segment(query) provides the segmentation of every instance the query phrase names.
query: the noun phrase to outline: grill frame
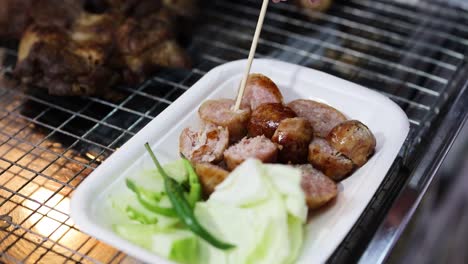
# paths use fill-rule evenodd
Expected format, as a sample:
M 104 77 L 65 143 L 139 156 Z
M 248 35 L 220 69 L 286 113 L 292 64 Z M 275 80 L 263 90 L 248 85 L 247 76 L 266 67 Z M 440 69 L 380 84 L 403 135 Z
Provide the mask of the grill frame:
M 367 86 L 386 84 L 379 90 L 406 108 L 412 120 L 412 132 L 386 180 L 356 225 L 329 261 L 335 263 L 360 261 L 364 263 L 383 262 L 406 225 L 433 177 L 467 115 L 468 93 L 463 75 L 468 71 L 465 58 L 468 48 L 468 28 L 456 21 L 462 10 L 439 3 L 420 2 L 417 7 L 385 1 L 351 0 L 342 6 L 333 8 L 330 13 L 314 14 L 318 20 L 308 19 L 293 5 L 274 5 L 268 15 L 260 43 L 258 57 L 280 57 L 294 63 L 305 64 L 363 82 L 376 78 L 379 82 L 360 83 Z M 50 253 L 63 262 L 118 263 L 132 261 L 118 251 L 109 249 L 104 244 L 82 234 L 59 205 L 65 203 L 79 182 L 103 160 L 180 95 L 213 66 L 230 60 L 246 57 L 258 10 L 255 0 L 249 0 L 244 4 L 219 0 L 209 4 L 205 12 L 209 22 L 223 22 L 219 24 L 202 24 L 194 37 L 190 52 L 194 53 L 206 47 L 202 54 L 194 54 L 198 61 L 192 71 L 176 71 L 164 70 L 155 77 L 138 87 L 122 87 L 118 90 L 125 94 L 124 98 L 116 102 L 101 98 L 71 99 L 64 100 L 39 93 L 25 94 L 19 90 L 0 89 L 0 166 L 0 213 L 12 214 L 13 208 L 29 210 L 25 216 L 14 215 L 7 232 L 0 231 L 0 260 L 7 262 L 47 262 Z M 40 234 L 38 227 L 46 219 L 60 224 L 48 235 Z M 63 240 L 72 232 L 84 240 L 76 247 L 68 246 Z M 460 53 L 459 47 L 440 47 L 438 42 L 430 42 L 435 36 L 464 47 Z M 31 247 L 18 259 L 13 257 L 11 252 L 25 244 Z M 6 65 L 10 67 L 16 53 L 12 50 L 5 50 L 7 59 Z M 114 116 L 134 117 L 129 124 L 120 124 Z M 70 130 L 69 125 L 87 123 L 88 129 Z M 139 108 L 134 105 L 141 101 L 155 103 L 150 108 Z M 467 35 L 460 36 L 445 32 L 445 27 Z M 110 135 L 109 141 L 98 141 L 95 136 Z M 417 37 L 405 34 L 405 30 L 422 33 Z M 47 193 L 42 197 L 33 196 L 44 188 Z M 104 249 L 111 252 L 108 257 L 96 252 Z M 36 184 L 30 194 L 25 192 L 32 183 Z M 449 19 L 433 18 L 436 12 Z M 414 30 L 410 21 L 419 21 Z M 365 24 L 365 18 L 377 24 Z M 170 90 L 159 93 L 154 88 Z M 412 19 L 413 14 L 420 14 L 420 18 Z M 420 62 L 420 68 L 409 65 Z M 15 180 L 21 183 L 17 186 L 11 184 Z M 435 58 L 429 54 L 444 54 Z M 393 69 L 391 77 L 385 73 Z M 83 159 L 83 151 L 90 155 Z M 425 73 L 421 68 L 433 70 Z M 243 14 L 242 20 L 235 14 Z M 11 238 L 19 243 L 10 243 Z

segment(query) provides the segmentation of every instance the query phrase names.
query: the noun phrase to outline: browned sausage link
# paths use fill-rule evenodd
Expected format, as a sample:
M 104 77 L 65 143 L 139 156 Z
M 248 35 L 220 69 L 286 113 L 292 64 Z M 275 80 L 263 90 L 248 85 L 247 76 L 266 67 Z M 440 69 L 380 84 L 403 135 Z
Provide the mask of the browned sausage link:
M 317 11 L 325 11 L 330 8 L 330 7 L 333 2 L 333 0 L 321 0 L 317 1 L 303 0 L 299 0 L 298 3 L 301 7 L 305 8 L 305 12 L 310 15 L 314 17 L 317 17 Z
M 308 120 L 302 118 L 296 117 L 298 118 L 288 118 L 281 121 L 279 125 L 272 138 L 272 141 L 281 145 L 281 147 L 278 158 L 280 162 L 285 163 L 299 164 L 303 164 L 307 162 L 308 148 L 309 144 L 313 137 L 313 130 Z
M 228 171 L 216 165 L 208 163 L 195 163 L 195 169 L 200 181 L 202 188 L 204 197 L 209 197 L 214 191 L 216 187 L 220 184 L 228 177 L 229 173 Z
M 226 164 L 229 170 L 233 170 L 244 161 L 249 158 L 255 158 L 260 160 L 266 163 L 273 163 L 277 161 L 278 147 L 271 140 L 262 135 L 254 138 L 245 138 L 236 144 L 230 147 L 224 152 L 224 156 Z
M 283 97 L 279 89 L 273 81 L 267 77 L 261 74 L 251 74 L 248 78 L 244 94 L 242 101 L 242 105 L 250 108 L 254 110 L 259 106 L 266 103 L 283 103 Z
M 199 115 L 202 120 L 213 123 L 217 125 L 222 126 L 228 128 L 230 136 L 230 142 L 233 143 L 238 141 L 244 137 L 247 133 L 247 124 L 249 120 L 251 113 L 250 108 L 244 107 L 237 111 L 233 111 L 234 100 L 228 99 L 220 99 L 218 100 L 209 100 L 203 103 L 199 109 Z
M 326 175 L 335 181 L 339 181 L 343 179 L 347 176 L 351 174 L 355 167 L 352 161 L 345 156 L 340 153 L 330 146 L 328 142 L 324 139 L 316 137 L 309 146 L 309 154 L 308 158 L 310 163 L 316 168 L 322 171 Z
M 342 122 L 346 121 L 346 117 L 340 112 L 334 108 L 328 105 L 311 100 L 300 99 L 291 102 L 287 105 L 297 114 L 297 116 L 305 118 L 310 122 L 314 130 L 316 136 L 325 138 L 328 134 L 334 127 Z
M 359 167 L 363 166 L 368 160 L 370 156 L 374 153 L 376 145 L 376 141 L 375 137 L 368 127 L 359 121 L 351 120 L 340 124 L 331 130 L 327 138 L 331 146 L 348 157 Z
M 317 209 L 321 207 L 326 204 L 337 196 L 338 192 L 337 188 L 336 183 L 326 176 L 318 170 L 316 170 L 311 164 L 296 166 L 302 170 L 301 186 L 304 192 L 309 209 Z
M 207 122 L 199 131 L 195 131 L 189 128 L 184 129 L 181 134 L 179 140 L 179 151 L 184 154 L 187 158 L 193 162 L 217 162 L 221 161 L 223 157 L 223 153 L 227 147 L 229 142 L 229 133 L 227 129 Z
M 296 114 L 289 108 L 281 104 L 277 103 L 268 103 L 260 106 L 252 112 L 252 116 L 250 120 L 248 125 L 248 129 L 249 135 L 253 137 L 255 136 L 264 135 L 268 138 L 271 138 L 278 127 L 280 122 L 285 119 L 288 118 L 296 117 Z

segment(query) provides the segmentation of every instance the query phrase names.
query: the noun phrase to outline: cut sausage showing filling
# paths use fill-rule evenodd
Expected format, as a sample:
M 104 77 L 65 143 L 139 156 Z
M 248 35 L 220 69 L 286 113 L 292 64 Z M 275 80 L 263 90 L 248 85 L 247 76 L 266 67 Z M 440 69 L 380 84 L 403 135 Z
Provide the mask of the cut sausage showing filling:
M 227 129 L 207 122 L 199 131 L 195 131 L 190 128 L 185 128 L 180 135 L 179 144 L 180 152 L 186 156 L 190 160 L 195 163 L 202 162 L 217 162 L 221 161 L 223 157 L 223 153 L 227 147 L 229 142 L 229 133 Z
M 248 79 L 242 101 L 242 105 L 250 108 L 254 110 L 258 107 L 263 104 L 270 103 L 283 103 L 283 97 L 279 89 L 275 83 L 269 78 L 261 74 L 250 74 Z
M 315 209 L 319 208 L 327 203 L 336 197 L 338 193 L 336 183 L 326 176 L 320 171 L 315 169 L 312 165 L 309 164 L 297 166 L 302 172 L 301 186 L 303 190 L 306 197 L 306 201 L 309 209 Z
M 327 139 L 331 146 L 348 157 L 359 167 L 363 166 L 374 152 L 376 145 L 376 139 L 367 126 L 359 121 L 351 120 L 340 124 L 334 128 L 332 130 L 329 134 Z
M 225 127 L 229 130 L 230 138 L 230 142 L 233 143 L 238 141 L 244 137 L 247 133 L 247 124 L 251 114 L 250 108 L 244 107 L 236 111 L 232 110 L 235 103 L 234 100 L 228 99 L 220 99 L 218 100 L 209 100 L 205 102 L 200 106 L 199 111 L 199 115 L 202 120 L 221 126 Z
M 278 153 L 278 149 L 277 145 L 263 135 L 252 138 L 244 138 L 238 143 L 228 148 L 224 153 L 225 161 L 229 170 L 233 170 L 244 161 L 250 158 L 254 158 L 260 160 L 265 163 L 272 163 L 276 162 Z
M 346 121 L 346 117 L 342 113 L 336 109 L 328 105 L 311 100 L 299 99 L 293 101 L 288 104 L 288 107 L 292 109 L 298 116 L 307 119 L 311 124 L 314 129 L 315 135 L 321 137 L 325 138 L 334 127 L 343 122 Z
M 347 176 L 353 171 L 355 166 L 351 160 L 334 149 L 325 139 L 319 138 L 315 138 L 309 146 L 309 162 L 316 168 L 322 171 L 326 175 L 335 181 L 339 181 L 343 179 Z
M 216 187 L 221 183 L 228 177 L 229 173 L 228 171 L 219 166 L 208 163 L 195 163 L 195 169 L 200 181 L 202 188 L 204 196 L 207 197 L 213 193 Z
M 248 125 L 249 136 L 255 136 L 264 135 L 268 138 L 271 138 L 273 136 L 281 121 L 288 118 L 296 117 L 296 114 L 289 108 L 281 104 L 277 103 L 266 103 L 268 104 L 263 104 L 253 111 L 252 116 Z

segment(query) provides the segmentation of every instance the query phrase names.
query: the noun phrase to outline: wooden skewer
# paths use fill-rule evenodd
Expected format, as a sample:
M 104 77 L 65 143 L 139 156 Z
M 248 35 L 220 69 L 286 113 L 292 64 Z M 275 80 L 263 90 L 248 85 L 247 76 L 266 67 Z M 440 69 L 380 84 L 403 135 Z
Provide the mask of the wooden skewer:
M 250 51 L 249 56 L 247 61 L 247 65 L 245 73 L 240 85 L 238 92 L 236 103 L 234 108 L 234 112 L 240 109 L 240 106 L 245 89 L 248 77 L 249 76 L 253 60 L 255 55 L 258 42 L 263 25 L 264 20 L 269 2 L 271 0 L 263 0 L 263 2 L 260 14 L 256 28 Z

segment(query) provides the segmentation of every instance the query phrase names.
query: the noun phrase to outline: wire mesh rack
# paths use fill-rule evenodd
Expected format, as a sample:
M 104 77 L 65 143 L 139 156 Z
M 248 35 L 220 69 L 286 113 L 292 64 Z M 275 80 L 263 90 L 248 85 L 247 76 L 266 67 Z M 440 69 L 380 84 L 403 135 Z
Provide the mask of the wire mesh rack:
M 15 263 L 129 263 L 136 262 L 117 250 L 80 232 L 69 216 L 69 200 L 75 188 L 104 160 L 188 89 L 209 70 L 220 64 L 247 56 L 258 13 L 259 1 L 214 0 L 204 4 L 201 17 L 188 47 L 194 61 L 193 70 L 176 70 L 162 69 L 155 77 L 136 87 L 120 87 L 116 89 L 118 95 L 111 98 L 69 98 L 49 96 L 40 89 L 32 89 L 27 93 L 6 87 L 0 87 L 0 262 Z M 393 164 L 392 172 L 407 166 L 404 161 L 427 134 L 445 107 L 461 88 L 457 85 L 451 85 L 464 64 L 468 48 L 468 13 L 461 9 L 441 3 L 420 2 L 416 5 L 384 0 L 351 0 L 334 5 L 327 13 L 312 13 L 301 10 L 293 4 L 272 5 L 268 14 L 258 49 L 258 57 L 275 58 L 321 70 L 376 90 L 391 98 L 405 110 L 411 121 L 411 133 L 400 156 L 401 162 Z M 366 242 L 361 233 L 371 235 L 381 215 L 394 198 L 405 179 L 399 178 L 390 173 L 356 226 L 337 251 L 330 261 L 335 262 L 350 258 L 349 253 Z M 2 42 L 3 71 L 9 71 L 16 58 L 14 44 Z

